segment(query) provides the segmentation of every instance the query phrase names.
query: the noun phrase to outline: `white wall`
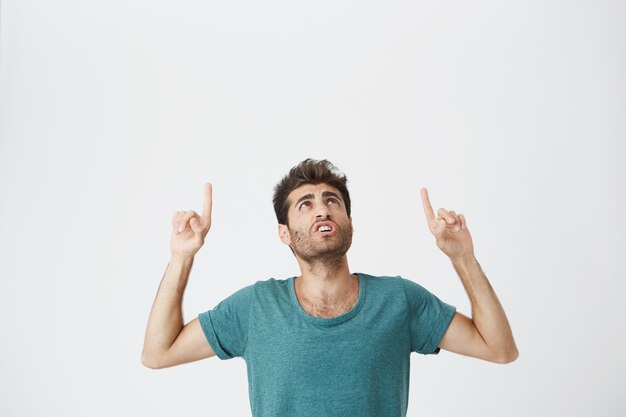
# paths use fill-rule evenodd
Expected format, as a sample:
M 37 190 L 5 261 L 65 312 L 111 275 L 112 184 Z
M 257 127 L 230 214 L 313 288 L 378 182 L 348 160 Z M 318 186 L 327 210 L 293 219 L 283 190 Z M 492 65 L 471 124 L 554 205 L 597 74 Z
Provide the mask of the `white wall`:
M 214 182 L 214 226 L 194 265 L 184 304 L 187 320 L 212 307 L 235 290 L 260 279 L 287 277 L 299 271 L 290 251 L 279 242 L 271 202 L 272 187 L 290 167 L 306 157 L 328 158 L 349 175 L 356 239 L 349 255 L 352 270 L 378 274 L 399 274 L 415 280 L 469 315 L 469 302 L 449 262 L 427 230 L 419 198 L 419 187 L 428 186 L 433 204 L 466 214 L 477 255 L 508 313 L 521 354 L 512 365 L 500 366 L 444 352 L 437 357 L 413 356 L 409 416 L 625 416 L 625 285 L 626 27 L 626 3 L 619 1 L 418 2 L 414 1 L 185 1 L 19 1 L 2 1 L 0 43 L 0 414 L 8 416 L 212 415 L 249 416 L 245 362 L 213 359 L 155 372 L 139 364 L 148 311 L 168 260 L 170 217 L 174 210 L 201 209 L 203 181 Z

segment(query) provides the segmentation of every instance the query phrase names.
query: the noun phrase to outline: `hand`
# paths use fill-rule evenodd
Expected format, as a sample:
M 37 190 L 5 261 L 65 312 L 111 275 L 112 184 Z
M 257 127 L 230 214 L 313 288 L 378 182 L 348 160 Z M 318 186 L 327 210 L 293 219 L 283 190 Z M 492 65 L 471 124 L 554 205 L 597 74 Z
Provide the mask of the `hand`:
M 462 214 L 458 214 L 453 211 L 448 211 L 442 208 L 439 209 L 436 218 L 429 200 L 428 193 L 426 188 L 421 188 L 421 198 L 429 229 L 436 239 L 437 246 L 448 256 L 452 259 L 461 258 L 474 255 L 474 250 L 471 236 L 467 227 L 465 218 Z
M 187 257 L 189 256 L 193 257 L 202 246 L 211 225 L 212 197 L 212 187 L 211 183 L 206 183 L 204 189 L 204 202 L 202 215 L 198 215 L 195 211 L 178 211 L 174 213 L 172 220 L 173 229 L 171 240 L 171 249 L 172 255 L 183 256 Z

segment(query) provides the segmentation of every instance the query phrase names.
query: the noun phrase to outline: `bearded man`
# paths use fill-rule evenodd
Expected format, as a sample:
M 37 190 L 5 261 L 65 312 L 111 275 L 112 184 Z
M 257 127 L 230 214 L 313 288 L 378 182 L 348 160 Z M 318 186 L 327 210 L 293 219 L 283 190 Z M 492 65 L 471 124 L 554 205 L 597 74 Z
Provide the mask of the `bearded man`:
M 407 416 L 411 352 L 436 355 L 441 349 L 498 363 L 509 363 L 517 358 L 518 351 L 504 310 L 475 257 L 472 239 L 464 215 L 440 208 L 436 217 L 425 188 L 420 191 L 427 222 L 439 248 L 449 257 L 471 301 L 472 318 L 463 315 L 418 284 L 403 277 L 379 276 L 350 272 L 347 257 L 353 234 L 350 196 L 346 185 L 347 179 L 330 162 L 307 159 L 296 166 L 276 185 L 273 201 L 280 240 L 291 248 L 299 266 L 300 274 L 289 278 L 260 281 L 241 289 L 185 325 L 182 316 L 182 298 L 194 257 L 202 245 L 211 225 L 212 186 L 205 184 L 205 200 L 202 215 L 192 211 L 175 212 L 172 220 L 171 257 L 149 317 L 141 362 L 151 368 L 162 368 L 215 356 L 224 359 L 241 357 L 246 361 L 251 409 L 253 417 L 314 417 Z

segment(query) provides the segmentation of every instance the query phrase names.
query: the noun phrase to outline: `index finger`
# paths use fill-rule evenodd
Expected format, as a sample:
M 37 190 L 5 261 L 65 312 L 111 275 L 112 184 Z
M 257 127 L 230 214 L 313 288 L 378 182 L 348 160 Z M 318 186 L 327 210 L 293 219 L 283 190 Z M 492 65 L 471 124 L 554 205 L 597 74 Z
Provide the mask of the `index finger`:
M 428 192 L 426 188 L 421 188 L 420 193 L 423 206 L 424 212 L 428 221 L 431 221 L 435 219 L 435 216 L 434 211 L 429 200 Z
M 208 182 L 206 182 L 204 188 L 204 202 L 203 206 L 202 217 L 208 220 L 210 220 L 211 216 L 212 206 L 212 184 Z

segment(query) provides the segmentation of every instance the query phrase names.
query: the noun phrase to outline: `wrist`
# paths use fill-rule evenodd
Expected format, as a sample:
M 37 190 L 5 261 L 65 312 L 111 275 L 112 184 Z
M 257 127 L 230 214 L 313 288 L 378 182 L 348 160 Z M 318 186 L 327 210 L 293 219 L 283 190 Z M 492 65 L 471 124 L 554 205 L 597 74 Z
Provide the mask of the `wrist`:
M 472 252 L 471 254 L 461 255 L 463 256 L 450 257 L 451 262 L 454 266 L 459 268 L 466 269 L 480 265 Z
M 181 293 L 183 292 L 191 270 L 193 265 L 193 256 L 184 255 L 182 254 L 172 253 L 164 275 L 161 286 L 173 288 Z
M 194 255 L 190 254 L 176 253 L 172 252 L 170 255 L 170 264 L 188 265 L 192 263 L 193 263 Z

